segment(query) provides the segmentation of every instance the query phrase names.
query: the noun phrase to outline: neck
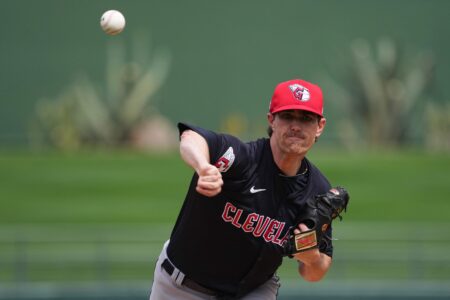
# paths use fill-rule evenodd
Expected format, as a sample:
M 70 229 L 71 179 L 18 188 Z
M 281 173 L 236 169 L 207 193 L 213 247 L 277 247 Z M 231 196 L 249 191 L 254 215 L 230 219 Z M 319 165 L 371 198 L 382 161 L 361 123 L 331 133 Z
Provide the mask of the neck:
M 279 148 L 275 146 L 271 138 L 270 143 L 274 161 L 278 168 L 282 171 L 284 175 L 289 176 L 295 176 L 300 168 L 302 163 L 302 161 L 305 155 L 293 154 L 282 152 Z

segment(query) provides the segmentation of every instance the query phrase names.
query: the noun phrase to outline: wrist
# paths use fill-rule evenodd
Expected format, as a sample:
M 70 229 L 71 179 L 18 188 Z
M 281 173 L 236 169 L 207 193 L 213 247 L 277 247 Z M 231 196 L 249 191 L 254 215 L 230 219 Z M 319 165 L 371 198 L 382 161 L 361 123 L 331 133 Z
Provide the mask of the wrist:
M 198 175 L 202 175 L 203 174 L 208 170 L 210 169 L 212 165 L 210 164 L 205 160 L 206 161 L 201 161 L 197 162 L 196 167 L 195 165 L 194 169 Z

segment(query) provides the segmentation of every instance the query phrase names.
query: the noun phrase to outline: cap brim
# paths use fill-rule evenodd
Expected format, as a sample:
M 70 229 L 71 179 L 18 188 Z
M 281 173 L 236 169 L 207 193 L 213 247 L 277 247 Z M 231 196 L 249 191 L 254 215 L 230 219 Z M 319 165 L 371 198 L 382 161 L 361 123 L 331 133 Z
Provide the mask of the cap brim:
M 307 106 L 299 105 L 287 105 L 278 108 L 272 111 L 271 113 L 276 113 L 281 111 L 290 110 L 302 110 L 314 113 L 315 114 L 321 116 L 319 117 L 323 117 L 323 114 Z

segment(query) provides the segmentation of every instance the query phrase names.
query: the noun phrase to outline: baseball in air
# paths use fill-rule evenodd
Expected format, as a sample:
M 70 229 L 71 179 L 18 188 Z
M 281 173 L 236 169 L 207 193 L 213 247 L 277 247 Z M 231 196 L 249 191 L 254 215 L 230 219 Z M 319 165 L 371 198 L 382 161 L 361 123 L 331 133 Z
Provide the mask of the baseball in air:
M 106 34 L 111 35 L 116 35 L 123 31 L 124 28 L 126 23 L 125 18 L 122 13 L 116 10 L 107 10 L 102 16 L 100 22 L 101 27 Z

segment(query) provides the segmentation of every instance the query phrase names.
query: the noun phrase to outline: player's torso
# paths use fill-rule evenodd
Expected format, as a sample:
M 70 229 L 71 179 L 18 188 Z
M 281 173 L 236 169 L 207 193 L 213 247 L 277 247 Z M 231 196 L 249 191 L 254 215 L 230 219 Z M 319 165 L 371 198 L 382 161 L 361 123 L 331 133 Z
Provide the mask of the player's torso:
M 306 190 L 307 177 L 283 177 L 273 161 L 268 140 L 259 140 L 248 144 L 245 162 L 240 161 L 239 167 L 242 169 L 238 176 L 223 175 L 224 183 L 222 191 L 218 196 L 211 198 L 200 196 L 195 191 L 197 177 L 194 176 L 185 202 L 172 235 L 168 253 L 178 267 L 194 279 L 208 287 L 235 293 L 237 287 L 243 288 L 257 285 L 270 278 L 282 262 L 282 245 L 287 236 L 289 228 L 295 224 L 295 218 L 305 202 L 302 190 Z M 242 154 L 235 150 L 236 159 Z
M 282 244 L 290 226 L 296 222 L 295 218 L 304 203 L 301 191 L 306 188 L 307 178 L 302 179 L 285 177 L 281 175 L 273 160 L 269 145 L 257 142 L 250 146 L 254 147 L 252 159 L 248 162 L 250 166 L 244 178 L 225 180 L 223 190 L 220 197 L 223 201 L 222 221 L 233 227 L 241 231 L 240 233 L 263 247 L 271 247 L 276 253 L 281 253 Z M 292 190 L 298 190 L 297 199 L 289 199 Z

